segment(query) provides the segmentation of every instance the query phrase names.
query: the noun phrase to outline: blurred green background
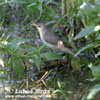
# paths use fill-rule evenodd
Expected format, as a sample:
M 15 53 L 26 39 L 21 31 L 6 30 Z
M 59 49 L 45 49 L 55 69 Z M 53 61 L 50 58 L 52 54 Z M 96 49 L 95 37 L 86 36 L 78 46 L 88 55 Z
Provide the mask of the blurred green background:
M 20 86 L 24 79 L 27 84 L 21 88 L 29 89 L 30 86 L 37 88 L 39 84 L 41 89 L 47 87 L 48 85 L 48 89 L 54 89 L 50 94 L 52 98 L 48 98 L 48 100 L 99 100 L 100 98 L 100 80 L 99 82 L 100 76 L 100 37 L 100 0 L 0 0 L 0 70 L 0 74 L 1 84 L 5 85 L 5 81 L 7 81 L 10 87 L 13 91 Z M 74 52 L 76 53 L 74 57 L 69 54 L 58 53 L 54 53 L 51 49 L 46 47 L 42 43 L 39 37 L 38 31 L 30 24 L 33 22 L 37 22 L 44 23 L 53 30 L 55 34 L 59 35 L 62 39 L 72 47 Z M 43 76 L 46 71 L 51 71 L 48 77 L 45 78 L 46 83 L 42 84 L 36 82 Z M 81 56 L 81 60 L 75 59 L 79 55 Z M 30 79 L 35 81 L 30 81 Z

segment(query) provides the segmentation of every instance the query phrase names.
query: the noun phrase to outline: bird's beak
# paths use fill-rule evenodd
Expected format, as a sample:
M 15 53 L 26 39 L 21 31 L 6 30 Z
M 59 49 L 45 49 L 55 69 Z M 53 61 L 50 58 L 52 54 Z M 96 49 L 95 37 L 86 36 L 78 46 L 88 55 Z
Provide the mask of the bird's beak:
M 37 27 L 37 24 L 35 23 L 30 24 L 34 26 Z

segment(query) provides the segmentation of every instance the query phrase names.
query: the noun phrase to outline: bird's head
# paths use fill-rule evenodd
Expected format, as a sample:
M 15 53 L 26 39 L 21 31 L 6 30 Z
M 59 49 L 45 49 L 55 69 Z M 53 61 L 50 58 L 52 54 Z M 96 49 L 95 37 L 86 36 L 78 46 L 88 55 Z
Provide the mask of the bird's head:
M 44 24 L 40 23 L 33 23 L 31 24 L 37 28 L 39 32 L 41 32 L 46 29 L 46 26 Z

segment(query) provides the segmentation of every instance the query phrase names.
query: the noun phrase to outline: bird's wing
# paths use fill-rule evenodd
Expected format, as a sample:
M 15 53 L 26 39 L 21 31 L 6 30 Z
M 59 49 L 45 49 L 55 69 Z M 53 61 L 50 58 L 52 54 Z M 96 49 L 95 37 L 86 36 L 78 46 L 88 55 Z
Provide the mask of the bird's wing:
M 63 41 L 61 40 L 63 39 L 59 39 L 61 38 L 56 35 L 52 33 L 46 33 L 45 37 L 44 37 L 46 42 L 47 42 L 54 45 L 58 45 L 58 47 L 61 46 L 62 47 L 66 47 L 72 49 L 72 47 L 68 45 L 68 44 Z M 50 38 L 47 38 L 48 37 Z
M 52 33 L 46 33 L 46 35 L 44 37 L 45 41 L 51 44 L 56 45 L 57 45 L 58 41 L 60 41 L 59 37 Z M 49 38 L 48 39 L 48 37 L 49 37 Z

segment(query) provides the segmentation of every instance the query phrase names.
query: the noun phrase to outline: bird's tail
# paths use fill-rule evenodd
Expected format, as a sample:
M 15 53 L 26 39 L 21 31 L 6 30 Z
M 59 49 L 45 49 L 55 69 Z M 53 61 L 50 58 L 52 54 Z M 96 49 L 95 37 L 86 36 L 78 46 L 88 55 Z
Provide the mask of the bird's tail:
M 64 48 L 65 50 L 66 51 L 74 56 L 75 56 L 75 54 L 72 50 L 68 48 Z
M 71 49 L 66 47 L 67 48 L 62 48 L 64 52 L 67 52 L 73 55 L 74 57 L 75 55 L 75 54 Z M 80 59 L 80 57 L 78 56 L 76 57 Z

